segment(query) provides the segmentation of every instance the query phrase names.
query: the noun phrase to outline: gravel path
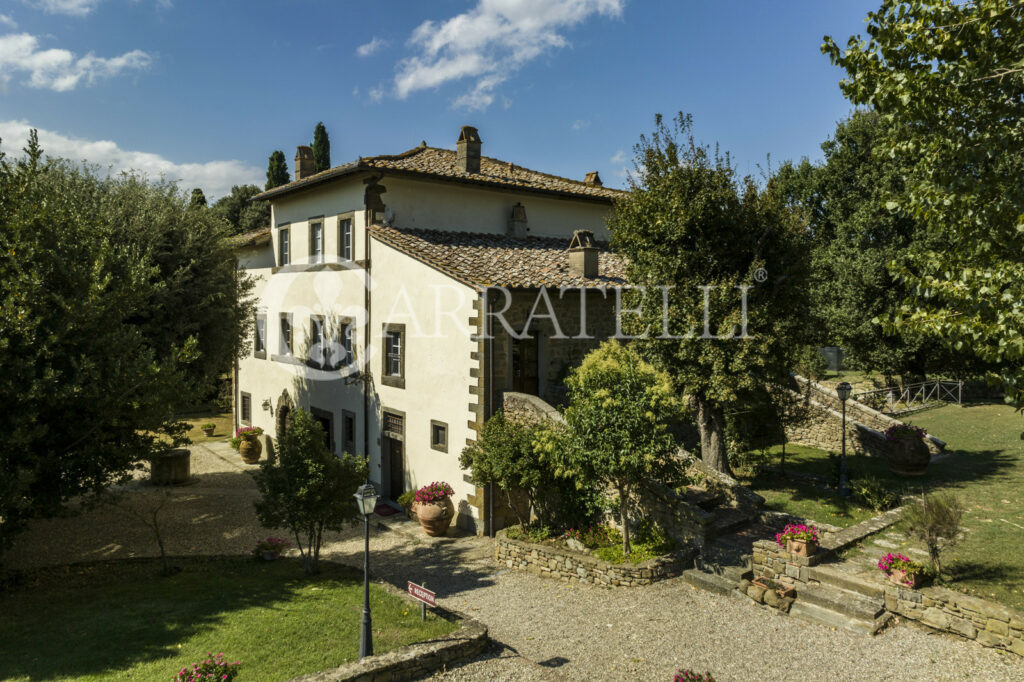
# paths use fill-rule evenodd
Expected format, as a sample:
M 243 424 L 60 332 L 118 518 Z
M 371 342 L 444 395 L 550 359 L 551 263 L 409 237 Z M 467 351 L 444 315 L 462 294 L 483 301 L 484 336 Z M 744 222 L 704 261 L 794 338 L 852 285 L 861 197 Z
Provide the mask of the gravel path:
M 495 643 L 479 659 L 434 676 L 438 680 L 550 680 L 598 678 L 612 680 L 670 680 L 678 667 L 712 671 L 718 681 L 775 679 L 824 680 L 883 680 L 894 675 L 905 680 L 1024 680 L 1024 659 L 924 629 L 897 626 L 872 638 L 801 621 L 758 606 L 752 602 L 704 593 L 677 579 L 638 589 L 607 590 L 587 585 L 571 585 L 499 567 L 492 560 L 489 540 L 473 537 L 428 538 L 400 515 L 380 519 L 371 541 L 372 573 L 403 588 L 409 579 L 437 590 L 441 605 L 464 612 L 486 623 Z M 169 554 L 247 553 L 256 539 L 268 533 L 257 524 L 251 503 L 258 496 L 248 469 L 229 448 L 216 444 L 194 447 L 193 468 L 197 483 L 173 490 L 162 513 Z M 37 522 L 17 542 L 7 558 L 12 569 L 104 558 L 156 555 L 157 549 L 151 532 L 133 515 L 108 506 L 74 517 Z M 359 566 L 362 560 L 362 538 L 359 528 L 329 537 L 324 556 Z M 129 486 L 131 505 L 143 510 L 163 499 L 163 493 L 139 482 Z

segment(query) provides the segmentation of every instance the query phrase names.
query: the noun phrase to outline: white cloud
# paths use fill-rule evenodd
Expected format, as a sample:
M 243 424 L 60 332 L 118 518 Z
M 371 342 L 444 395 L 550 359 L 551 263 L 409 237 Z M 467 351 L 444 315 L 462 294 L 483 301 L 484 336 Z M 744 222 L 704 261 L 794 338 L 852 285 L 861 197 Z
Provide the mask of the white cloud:
M 372 102 L 379 102 L 383 99 L 384 93 L 384 88 L 380 86 L 369 89 L 369 97 Z
M 211 161 L 200 163 L 175 163 L 157 154 L 121 149 L 115 142 L 107 140 L 88 140 L 66 136 L 49 130 L 38 129 L 39 141 L 46 155 L 98 165 L 102 171 L 110 170 L 113 174 L 132 170 L 140 172 L 152 179 L 164 178 L 178 182 L 180 187 L 187 189 L 200 187 L 211 200 L 230 193 L 232 185 L 252 183 L 263 186 L 264 170 L 237 160 Z M 10 156 L 20 156 L 26 143 L 31 125 L 25 120 L 0 121 L 0 149 Z
M 619 150 L 611 157 L 610 162 L 614 164 L 622 164 L 626 162 L 626 156 L 624 150 Z
M 571 125 L 571 129 L 574 131 L 580 131 L 590 126 L 590 120 L 579 119 L 574 121 Z
M 478 0 L 478 4 L 468 11 L 442 22 L 426 21 L 414 30 L 408 43 L 417 53 L 399 62 L 394 82 L 395 95 L 401 99 L 420 90 L 434 88 L 449 82 L 470 78 L 475 81 L 472 87 L 453 102 L 454 106 L 473 110 L 485 110 L 495 99 L 494 91 L 525 64 L 551 50 L 569 45 L 559 31 L 579 24 L 593 15 L 620 16 L 625 0 Z
M 17 23 L 8 15 L 0 14 L 0 25 L 4 25 L 8 26 L 13 29 L 17 29 Z
M 73 16 L 85 16 L 92 12 L 103 0 L 21 0 L 27 5 L 51 14 L 59 14 Z M 163 9 L 171 8 L 173 0 L 155 0 L 156 4 Z
M 40 49 L 38 39 L 28 33 L 0 35 L 0 86 L 6 85 L 15 73 L 23 73 L 28 76 L 25 84 L 32 88 L 49 89 L 59 92 L 74 90 L 82 81 L 91 86 L 96 79 L 115 76 L 126 70 L 146 68 L 152 60 L 149 54 L 140 50 L 134 50 L 112 58 L 96 57 L 92 52 L 80 57 L 65 49 Z
M 368 57 L 380 50 L 388 45 L 388 42 L 377 37 L 373 37 L 373 39 L 369 42 L 359 46 L 356 51 L 357 56 L 362 57 Z

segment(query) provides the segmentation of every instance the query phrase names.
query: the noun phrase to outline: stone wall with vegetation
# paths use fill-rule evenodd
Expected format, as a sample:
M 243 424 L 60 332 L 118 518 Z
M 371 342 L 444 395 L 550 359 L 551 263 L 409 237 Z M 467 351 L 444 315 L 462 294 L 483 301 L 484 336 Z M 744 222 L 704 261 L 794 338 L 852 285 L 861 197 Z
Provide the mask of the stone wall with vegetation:
M 888 611 L 940 631 L 951 633 L 976 641 L 984 646 L 1003 649 L 1024 657 L 1024 613 L 1006 607 L 992 602 L 963 594 L 940 587 L 907 588 L 894 585 L 886 587 L 885 604 Z
M 612 564 L 589 555 L 564 548 L 509 539 L 504 531 L 498 531 L 495 541 L 495 557 L 498 562 L 510 568 L 522 569 L 544 577 L 559 579 L 568 582 L 585 582 L 608 587 L 628 587 L 644 585 L 681 575 L 684 570 L 693 567 L 696 550 L 689 546 L 671 553 L 637 564 Z
M 811 388 L 808 419 L 786 427 L 787 442 L 814 447 L 829 451 L 840 452 L 842 445 L 842 404 L 834 389 L 798 376 L 796 380 L 802 389 Z M 886 429 L 901 422 L 855 400 L 847 400 L 846 405 L 846 435 L 848 452 L 885 457 L 888 447 L 883 434 Z M 930 435 L 926 442 L 933 455 L 941 452 L 946 443 Z

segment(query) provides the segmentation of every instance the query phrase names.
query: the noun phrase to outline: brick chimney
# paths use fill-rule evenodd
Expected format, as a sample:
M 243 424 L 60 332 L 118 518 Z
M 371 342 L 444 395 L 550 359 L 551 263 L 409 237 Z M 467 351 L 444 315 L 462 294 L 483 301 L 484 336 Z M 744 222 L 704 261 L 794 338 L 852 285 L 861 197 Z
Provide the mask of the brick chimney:
M 570 270 L 575 273 L 587 278 L 593 278 L 598 276 L 598 247 L 594 245 L 593 234 L 590 230 L 575 230 L 568 249 Z
M 511 217 L 508 223 L 508 235 L 517 238 L 525 238 L 528 232 L 527 219 L 525 208 L 521 203 L 518 202 L 512 209 Z
M 603 186 L 603 183 L 599 175 L 598 171 L 587 172 L 584 183 L 588 185 L 599 187 Z
M 481 165 L 481 145 L 482 143 L 476 128 L 471 126 L 462 126 L 457 143 L 457 163 L 458 169 L 468 173 L 479 173 Z
M 298 145 L 295 160 L 295 180 L 300 180 L 314 174 L 314 166 L 313 151 L 311 147 L 306 145 Z

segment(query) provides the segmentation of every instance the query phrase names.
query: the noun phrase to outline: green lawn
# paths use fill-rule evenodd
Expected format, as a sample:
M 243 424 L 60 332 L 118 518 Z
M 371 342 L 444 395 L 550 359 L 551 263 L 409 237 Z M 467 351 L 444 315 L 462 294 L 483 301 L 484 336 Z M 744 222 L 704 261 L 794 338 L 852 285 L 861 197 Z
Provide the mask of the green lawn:
M 282 680 L 343 664 L 358 657 L 362 602 L 362 572 L 327 564 L 321 576 L 306 579 L 297 560 L 262 562 L 246 559 L 178 560 L 184 571 L 170 578 L 159 576 L 158 561 L 64 569 L 31 575 L 25 583 L 0 594 L 0 680 L 172 680 L 180 668 L 200 659 L 208 652 L 224 652 L 226 660 L 243 662 L 239 679 L 246 682 Z M 423 624 L 418 608 L 376 586 L 370 586 L 375 653 L 450 633 L 457 625 L 431 615 Z
M 890 473 L 885 460 L 863 456 L 851 456 L 849 462 L 851 477 L 871 475 L 898 492 L 919 494 L 924 490 L 947 490 L 959 495 L 967 510 L 964 520 L 966 537 L 949 555 L 948 561 L 953 581 L 949 587 L 1024 609 L 1024 443 L 1021 439 L 1024 417 L 1006 405 L 989 403 L 960 406 L 951 405 L 913 415 L 906 420 L 947 442 L 946 457 L 932 463 L 924 477 L 904 478 Z M 836 498 L 815 488 L 773 475 L 763 475 L 747 480 L 753 489 L 765 496 L 770 507 L 840 526 L 849 525 L 874 514 L 858 507 L 845 508 Z M 787 470 L 829 477 L 832 469 L 826 453 L 816 449 L 787 445 Z M 771 463 L 778 467 L 778 448 L 774 448 Z
M 212 411 L 204 414 L 190 414 L 184 417 L 190 425 L 190 430 L 186 433 L 192 442 L 225 441 L 234 435 L 234 428 L 233 416 L 232 412 L 218 413 Z M 206 437 L 200 427 L 208 423 L 214 423 L 216 428 L 212 437 Z

